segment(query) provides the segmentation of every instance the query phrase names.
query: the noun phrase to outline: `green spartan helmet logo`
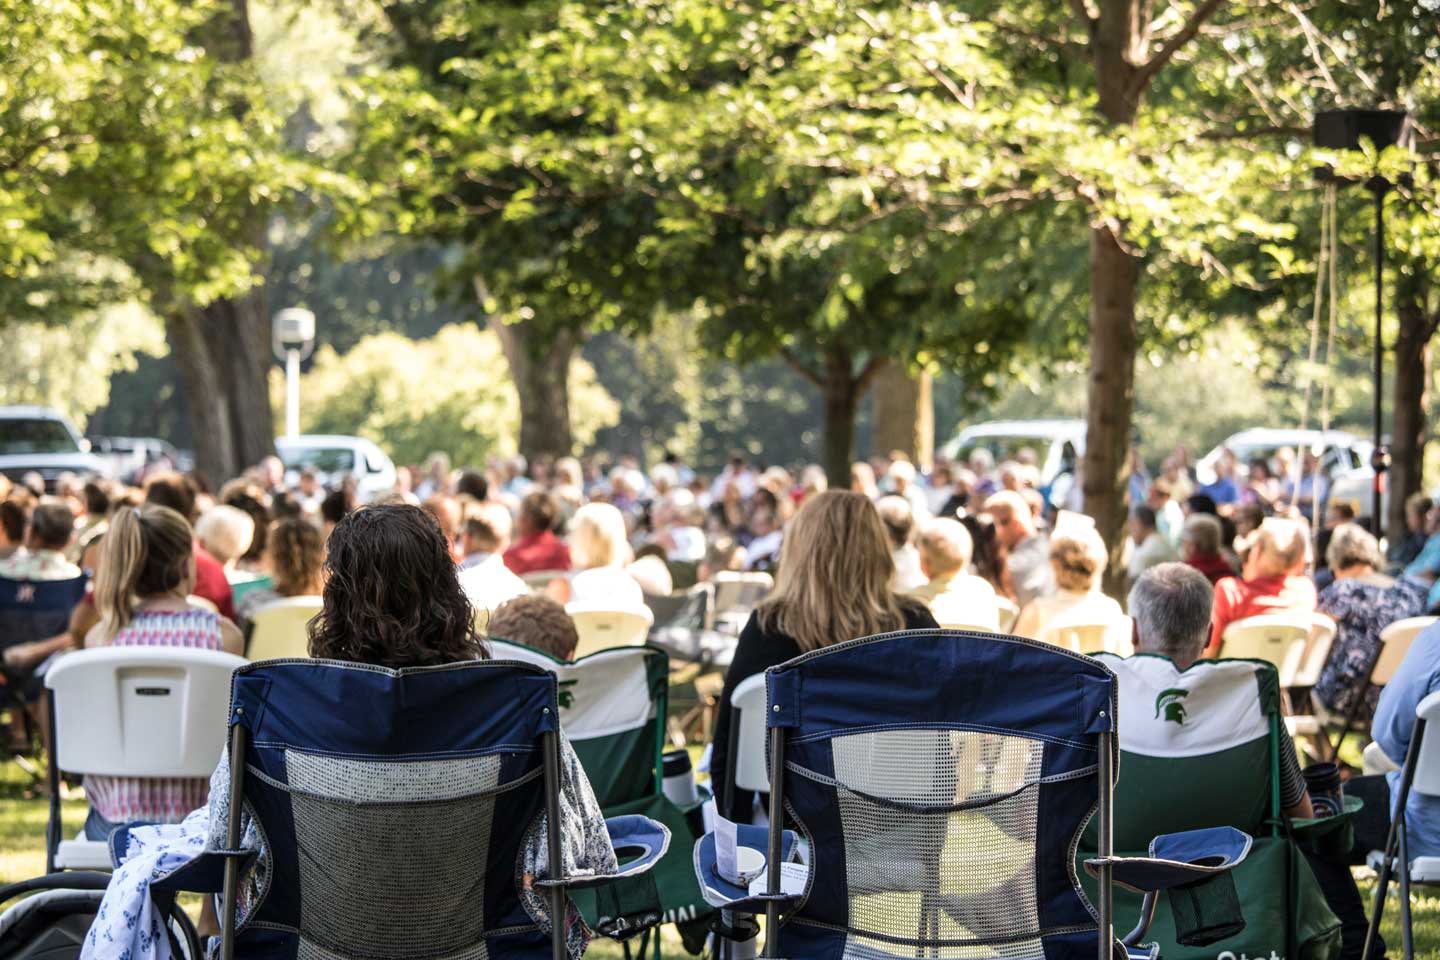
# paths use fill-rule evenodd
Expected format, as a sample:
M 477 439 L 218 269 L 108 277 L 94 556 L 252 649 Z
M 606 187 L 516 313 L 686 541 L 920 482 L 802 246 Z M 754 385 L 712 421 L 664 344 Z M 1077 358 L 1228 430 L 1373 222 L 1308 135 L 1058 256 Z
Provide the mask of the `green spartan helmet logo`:
M 1185 723 L 1187 713 L 1183 701 L 1188 695 L 1189 691 L 1178 688 L 1170 688 L 1162 691 L 1156 698 L 1156 718 L 1160 718 L 1163 710 L 1163 720 L 1181 725 Z

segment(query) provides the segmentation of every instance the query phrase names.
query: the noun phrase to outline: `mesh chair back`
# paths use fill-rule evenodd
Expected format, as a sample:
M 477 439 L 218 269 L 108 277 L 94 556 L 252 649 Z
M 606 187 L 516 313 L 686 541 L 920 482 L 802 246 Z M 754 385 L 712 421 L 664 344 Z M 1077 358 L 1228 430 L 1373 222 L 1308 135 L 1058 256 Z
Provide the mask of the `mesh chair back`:
M 1416 637 L 1424 630 L 1440 619 L 1432 615 L 1402 619 L 1391 624 L 1381 631 L 1381 650 L 1370 678 L 1371 683 L 1377 685 L 1387 684 L 1392 678 Z
M 1227 659 L 1255 659 L 1270 662 L 1278 669 L 1282 668 L 1295 649 L 1298 656 L 1308 641 L 1312 628 L 1311 615 L 1266 615 L 1247 618 L 1230 623 L 1223 632 L 1220 656 Z
M 1114 677 L 1098 662 L 1037 641 L 991 634 L 932 630 L 902 632 L 846 642 L 801 656 L 766 673 L 773 757 L 784 755 L 783 781 L 777 786 L 796 825 L 810 839 L 812 866 L 807 894 L 779 928 L 776 956 L 843 959 L 918 956 L 946 958 L 1094 957 L 1098 917 L 1076 878 L 1071 853 L 1100 796 L 1101 750 L 1113 760 Z
M 1412 789 L 1424 795 L 1433 797 L 1440 796 L 1440 724 L 1440 693 L 1431 693 L 1416 706 L 1416 719 L 1425 722 L 1424 731 L 1416 761 Z
M 580 605 L 572 604 L 566 606 L 566 612 L 571 616 L 579 635 L 579 640 L 575 653 L 576 660 L 594 653 L 611 648 L 643 645 L 646 641 L 653 617 L 647 607 L 636 610 L 601 609 Z
M 208 778 L 224 751 L 226 704 L 233 670 L 246 664 L 243 658 L 217 651 L 174 647 L 103 647 L 72 652 L 60 658 L 44 677 L 51 694 L 55 721 L 54 742 L 59 769 L 72 773 L 114 776 Z
M 256 894 L 252 885 L 237 941 L 242 955 L 321 960 L 382 957 L 398 960 L 486 960 L 491 957 L 548 957 L 550 947 L 518 900 L 517 860 L 527 828 L 544 803 L 541 736 L 557 730 L 556 682 L 550 672 L 503 660 L 394 671 L 365 665 L 314 660 L 252 663 L 235 674 L 230 721 L 244 730 L 243 798 L 266 842 L 268 868 Z
M 323 601 L 321 597 L 302 596 L 285 598 L 259 608 L 252 618 L 253 627 L 246 652 L 249 659 L 255 661 L 270 659 L 303 658 L 308 656 L 308 624 L 322 609 Z
M 56 581 L 37 581 L 0 578 L 0 650 L 16 645 L 49 638 L 64 632 L 68 625 L 71 611 L 83 598 L 88 581 L 85 576 Z

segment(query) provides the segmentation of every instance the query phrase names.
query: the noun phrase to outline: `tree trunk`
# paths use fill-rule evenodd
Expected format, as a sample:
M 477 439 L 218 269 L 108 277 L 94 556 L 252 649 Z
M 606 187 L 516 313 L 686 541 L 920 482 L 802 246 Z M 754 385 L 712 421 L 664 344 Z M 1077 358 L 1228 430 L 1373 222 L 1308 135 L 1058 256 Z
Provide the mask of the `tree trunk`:
M 928 370 L 913 374 L 902 365 L 891 363 L 877 374 L 873 390 L 874 404 L 872 414 L 872 448 L 877 455 L 884 455 L 897 450 L 903 452 L 919 469 L 929 471 L 933 460 L 934 428 L 934 411 L 932 395 L 932 378 Z
M 183 389 L 193 437 L 196 469 L 216 484 L 237 474 L 237 461 L 232 437 L 229 405 L 223 391 L 219 388 L 220 376 L 211 353 L 203 319 L 199 312 L 182 308 L 170 313 L 166 323 L 168 339 Z
M 518 444 L 520 453 L 533 462 L 538 457 L 559 457 L 572 455 L 573 443 L 569 405 L 568 377 L 571 359 L 577 344 L 575 334 L 565 329 L 545 338 L 533 322 L 522 320 L 510 324 L 492 315 L 490 326 L 499 338 L 518 394 L 521 420 Z
M 1091 228 L 1088 407 L 1086 449 L 1081 470 L 1085 512 L 1092 517 L 1110 552 L 1104 587 L 1113 597 L 1122 595 L 1126 575 L 1121 560 L 1126 524 L 1127 465 L 1132 425 L 1135 359 L 1139 343 L 1135 307 L 1142 264 L 1124 249 L 1116 232 L 1121 225 L 1098 221 Z M 1136 0 L 1100 0 L 1090 40 L 1101 117 L 1113 127 L 1133 126 L 1143 92 L 1137 84 L 1137 59 L 1143 55 L 1143 38 L 1148 25 Z
M 1106 576 L 1106 589 L 1113 594 L 1123 589 L 1124 569 L 1120 561 L 1126 523 L 1127 470 L 1134 397 L 1134 366 L 1137 347 L 1136 296 L 1141 263 L 1124 251 L 1107 228 L 1094 228 L 1091 239 L 1091 304 L 1089 331 L 1089 363 L 1086 449 L 1081 469 L 1085 512 L 1095 520 L 1097 530 L 1109 547 L 1110 561 Z
M 204 306 L 169 302 L 169 292 L 154 296 L 167 318 L 167 334 L 186 395 L 198 469 L 216 486 L 274 452 L 274 415 L 269 401 L 270 335 L 267 298 L 262 284 L 237 297 L 218 299 Z M 218 60 L 239 63 L 252 57 L 253 45 L 246 0 L 231 0 L 228 8 L 220 10 L 201 30 L 203 41 Z M 248 230 L 254 250 L 265 249 L 265 214 L 254 208 L 249 213 Z M 256 276 L 264 275 L 257 263 Z
M 849 351 L 841 347 L 831 347 L 825 352 L 823 377 L 819 381 L 823 399 L 822 461 L 831 489 L 849 489 L 851 468 L 855 459 L 855 425 L 860 401 L 863 395 L 863 385 L 857 382 Z
M 1393 421 L 1386 529 L 1391 546 L 1398 544 L 1406 535 L 1404 503 L 1408 497 L 1421 489 L 1425 443 L 1427 432 L 1427 391 L 1430 375 L 1430 342 L 1436 331 L 1436 318 L 1427 316 L 1422 300 L 1416 298 L 1402 299 L 1398 307 L 1399 331 L 1394 347 L 1395 371 L 1393 401 Z

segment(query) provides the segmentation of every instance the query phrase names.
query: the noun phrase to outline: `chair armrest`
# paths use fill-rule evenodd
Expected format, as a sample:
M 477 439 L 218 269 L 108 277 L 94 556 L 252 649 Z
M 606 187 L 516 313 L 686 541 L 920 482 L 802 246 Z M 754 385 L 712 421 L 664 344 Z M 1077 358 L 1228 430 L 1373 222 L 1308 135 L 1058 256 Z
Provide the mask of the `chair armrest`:
M 1250 836 L 1232 827 L 1219 827 L 1158 836 L 1152 840 L 1148 857 L 1124 857 L 1092 858 L 1085 861 L 1086 870 L 1093 877 L 1098 876 L 1099 867 L 1109 865 L 1113 882 L 1137 893 L 1160 891 L 1200 882 L 1227 872 L 1246 858 L 1253 842 Z
M 199 856 L 152 883 L 152 891 L 161 894 L 173 894 L 183 892 L 219 895 L 223 890 L 225 864 L 231 859 L 240 859 L 242 872 L 246 865 L 244 861 L 259 855 L 257 850 L 239 850 L 233 851 L 217 850 L 203 852 Z
M 670 829 L 660 822 L 641 815 L 626 815 L 607 819 L 605 822 L 612 846 L 620 863 L 618 873 L 611 875 L 592 875 L 580 877 L 536 880 L 534 886 L 547 889 L 558 887 L 577 889 L 599 886 L 645 873 L 653 868 L 667 853 L 671 838 Z M 630 860 L 621 860 L 621 854 L 627 851 L 638 852 L 639 856 Z
M 747 887 L 729 882 L 720 875 L 717 868 L 718 858 L 714 832 L 707 834 L 696 843 L 694 850 L 694 868 L 702 895 L 710 906 L 744 914 L 756 914 L 765 912 L 767 904 L 772 901 L 781 903 L 782 907 L 801 898 L 800 894 L 750 894 Z M 768 828 L 742 824 L 737 826 L 737 841 L 739 845 L 764 852 L 768 846 Z M 781 862 L 789 862 L 797 858 L 798 836 L 794 831 L 786 830 L 782 832 Z

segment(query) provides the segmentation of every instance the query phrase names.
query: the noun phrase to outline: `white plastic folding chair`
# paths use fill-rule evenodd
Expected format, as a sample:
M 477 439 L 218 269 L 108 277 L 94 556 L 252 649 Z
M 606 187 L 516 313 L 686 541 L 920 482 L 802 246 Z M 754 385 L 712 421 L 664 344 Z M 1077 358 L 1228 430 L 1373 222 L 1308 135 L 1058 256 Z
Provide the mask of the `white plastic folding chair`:
M 521 579 L 534 593 L 541 594 L 545 593 L 550 583 L 556 580 L 566 580 L 569 576 L 569 572 L 561 570 L 545 570 L 543 571 L 534 571 L 521 575 Z
M 1047 626 L 1041 633 L 1040 640 L 1081 654 L 1110 653 L 1122 656 L 1130 656 L 1133 652 L 1131 617 L 1125 616 L 1122 621 L 1087 623 L 1060 623 Z
M 1410 897 L 1411 885 L 1440 886 L 1440 857 L 1417 857 L 1413 859 L 1409 857 L 1406 818 L 1403 814 L 1392 818 L 1385 851 L 1372 851 L 1368 863 L 1378 871 L 1369 929 L 1362 957 L 1371 956 L 1371 947 L 1381 920 L 1392 875 L 1399 874 L 1401 925 L 1404 960 L 1412 960 L 1414 952 Z M 1440 691 L 1426 697 L 1416 706 L 1416 716 L 1410 743 L 1401 771 L 1400 785 L 1394 808 L 1398 811 L 1406 811 L 1411 792 L 1440 799 L 1440 735 L 1430 734 L 1428 728 L 1440 721 Z
M 322 598 L 313 596 L 283 598 L 258 609 L 252 617 L 253 628 L 246 651 L 248 659 L 255 660 L 308 657 L 308 624 L 323 608 Z
M 85 840 L 83 830 L 75 840 L 62 841 L 59 773 L 142 778 L 209 778 L 225 749 L 231 673 L 246 663 L 244 658 L 218 651 L 173 647 L 136 647 L 120 646 L 77 651 L 61 657 L 44 677 L 49 694 L 52 742 L 49 821 L 47 827 L 47 868 L 52 873 L 57 869 L 110 869 L 111 859 L 106 842 Z
M 571 604 L 565 607 L 574 622 L 580 639 L 574 655 L 575 659 L 609 648 L 644 645 L 654 618 L 648 608 L 628 609 L 605 609 L 587 605 Z
M 1324 712 L 1310 695 L 1328 661 L 1337 631 L 1335 620 L 1317 612 L 1312 619 L 1311 633 L 1303 646 L 1292 646 L 1287 652 L 1287 656 L 1280 673 L 1281 689 L 1288 712 L 1284 719 L 1289 734 L 1293 737 L 1303 737 L 1313 742 L 1323 760 L 1330 760 L 1332 752 L 1328 737 L 1323 736 L 1327 718 Z M 1308 711 L 1303 708 L 1307 703 L 1311 706 Z
M 1014 601 L 1002 596 L 997 596 L 996 603 L 999 620 L 999 632 L 1007 634 L 1011 633 L 1014 625 L 1019 615 L 1019 607 Z
M 766 754 L 768 731 L 766 715 L 767 698 L 765 676 L 762 672 L 749 677 L 737 685 L 731 696 L 729 739 L 726 769 L 718 772 L 724 813 L 732 811 L 736 792 L 747 791 L 757 795 L 769 793 L 770 785 Z M 754 940 L 736 944 L 719 937 L 714 954 L 726 960 L 738 960 L 742 956 L 754 956 Z M 733 926 L 736 918 L 725 910 L 722 921 L 726 927 Z
M 1434 616 L 1420 616 L 1395 621 L 1381 631 L 1381 649 L 1370 677 L 1370 683 L 1379 686 L 1388 684 L 1408 652 L 1412 643 L 1420 633 L 1440 619 Z
M 1256 616 L 1234 621 L 1223 632 L 1219 656 L 1223 659 L 1257 659 L 1267 661 L 1275 665 L 1278 671 L 1284 669 L 1288 657 L 1300 657 L 1310 637 L 1313 625 L 1311 613 L 1286 615 L 1282 614 Z

